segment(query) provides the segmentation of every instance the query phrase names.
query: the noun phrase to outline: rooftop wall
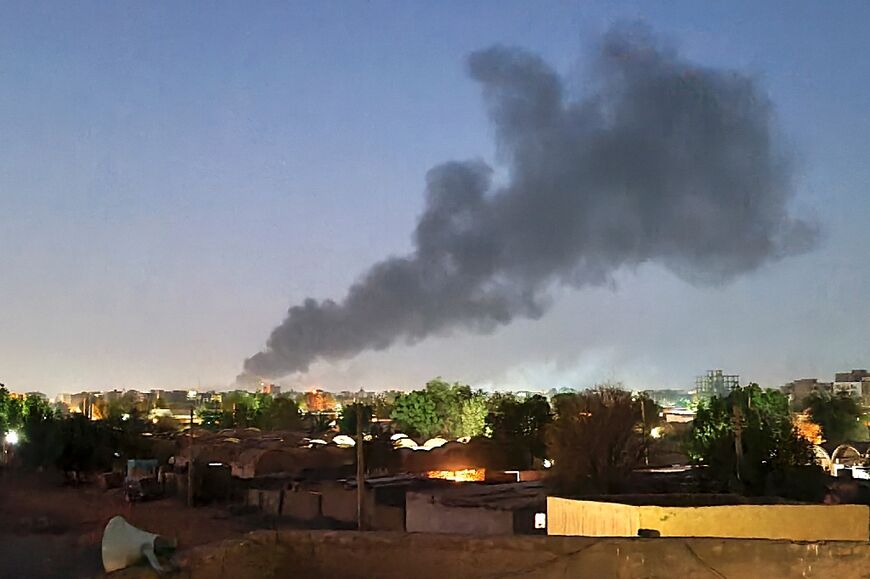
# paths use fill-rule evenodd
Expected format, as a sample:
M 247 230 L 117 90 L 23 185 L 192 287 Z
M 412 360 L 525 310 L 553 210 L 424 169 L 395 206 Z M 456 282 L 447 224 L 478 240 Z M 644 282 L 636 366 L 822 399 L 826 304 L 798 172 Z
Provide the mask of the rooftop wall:
M 445 579 L 519 577 L 534 579 L 574 578 L 579 579 L 658 577 L 680 577 L 691 578 L 800 577 L 804 578 L 859 577 L 870 569 L 870 546 L 866 543 L 797 543 L 781 541 L 707 539 L 666 539 L 559 537 L 473 537 L 450 535 L 316 531 L 259 531 L 244 537 L 193 549 L 178 556 L 179 571 L 163 576 L 172 579 L 203 579 L 207 578 L 260 579 L 287 577 L 362 579 Z M 158 578 L 147 566 L 113 573 L 115 579 Z

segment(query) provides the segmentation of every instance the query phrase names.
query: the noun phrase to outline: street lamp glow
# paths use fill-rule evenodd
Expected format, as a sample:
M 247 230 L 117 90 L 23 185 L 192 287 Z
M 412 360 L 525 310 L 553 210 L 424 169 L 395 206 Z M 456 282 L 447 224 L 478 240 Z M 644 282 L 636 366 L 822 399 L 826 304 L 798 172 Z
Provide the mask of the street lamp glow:
M 18 435 L 16 431 L 10 431 L 6 434 L 5 439 L 6 443 L 10 445 L 15 445 L 18 443 L 19 439 Z

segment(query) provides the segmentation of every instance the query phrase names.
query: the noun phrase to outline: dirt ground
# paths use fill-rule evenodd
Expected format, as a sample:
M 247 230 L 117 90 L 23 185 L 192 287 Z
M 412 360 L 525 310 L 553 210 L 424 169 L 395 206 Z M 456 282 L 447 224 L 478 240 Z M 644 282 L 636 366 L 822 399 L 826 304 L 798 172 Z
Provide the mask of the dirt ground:
M 0 578 L 63 578 L 76 579 L 102 576 L 102 568 L 100 548 L 103 530 L 109 519 L 116 515 L 122 515 L 132 524 L 150 532 L 177 538 L 180 549 L 237 536 L 265 525 L 261 517 L 232 515 L 225 510 L 215 507 L 187 508 L 180 500 L 169 498 L 142 503 L 128 504 L 119 489 L 103 491 L 95 485 L 74 487 L 62 485 L 60 476 L 45 474 L 7 473 L 0 473 Z

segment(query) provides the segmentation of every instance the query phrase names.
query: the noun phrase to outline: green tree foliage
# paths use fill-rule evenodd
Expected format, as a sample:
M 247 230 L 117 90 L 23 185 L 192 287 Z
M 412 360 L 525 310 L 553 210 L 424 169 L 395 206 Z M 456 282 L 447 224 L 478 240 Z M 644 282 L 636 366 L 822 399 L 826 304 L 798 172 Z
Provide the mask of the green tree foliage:
M 547 430 L 548 450 L 554 462 L 551 482 L 561 493 L 611 493 L 623 490 L 629 474 L 640 463 L 648 441 L 643 433 L 641 403 L 628 392 L 616 386 L 601 386 L 580 393 L 559 395 L 555 400 L 556 417 Z
M 395 400 L 391 417 L 397 422 L 399 429 L 426 438 L 441 435 L 453 438 L 465 436 L 479 436 L 483 433 L 487 411 L 487 398 L 481 391 L 473 391 L 469 386 L 458 383 L 450 384 L 439 377 L 428 382 L 424 390 L 401 394 Z
M 221 403 L 211 402 L 204 403 L 197 408 L 196 412 L 204 428 L 215 430 L 226 428 L 240 428 L 255 427 L 264 430 L 296 430 L 302 428 L 302 420 L 297 403 L 289 397 L 273 397 L 267 394 L 235 391 L 225 394 Z
M 311 435 L 317 435 L 326 432 L 332 428 L 333 419 L 330 415 L 318 413 L 312 413 L 310 412 L 305 414 L 302 420 L 303 428 Z
M 454 437 L 473 437 L 480 436 L 485 432 L 486 420 L 489 406 L 487 397 L 482 392 L 473 392 L 466 398 L 461 399 L 459 403 L 458 416 L 450 424 L 451 430 L 450 434 Z
M 279 397 L 272 400 L 270 404 L 264 405 L 259 418 L 257 421 L 261 428 L 268 430 L 296 430 L 300 429 L 302 424 L 301 417 L 297 403 L 291 399 L 283 397 Z
M 398 396 L 395 402 L 391 416 L 400 431 L 419 436 L 425 439 L 430 438 L 440 433 L 443 427 L 443 423 L 438 414 L 435 400 L 424 391 L 412 391 L 412 392 Z
M 373 407 L 368 404 L 353 403 L 344 406 L 338 420 L 338 426 L 341 433 L 352 436 L 356 436 L 357 432 L 357 413 L 361 411 L 362 417 L 363 434 L 368 434 L 371 429 L 371 422 L 373 415 Z
M 23 425 L 21 425 L 22 433 L 21 452 L 25 461 L 33 460 L 39 467 L 56 459 L 57 451 L 49 448 L 56 445 L 58 441 L 53 439 L 54 412 L 46 399 L 40 396 L 28 395 L 23 403 L 24 413 Z M 47 452 L 49 460 L 40 455 Z
M 833 394 L 823 391 L 813 391 L 804 401 L 804 407 L 808 409 L 814 422 L 821 426 L 824 439 L 835 444 L 839 444 L 851 439 L 857 439 L 867 437 L 860 420 L 862 411 L 857 399 L 846 393 Z
M 228 428 L 232 426 L 232 412 L 229 411 L 225 412 L 218 403 L 212 402 L 208 402 L 199 406 L 195 412 L 200 421 L 201 426 L 206 429 L 214 431 L 224 428 Z
M 490 401 L 491 410 L 486 417 L 486 426 L 489 433 L 494 439 L 503 442 L 520 445 L 532 457 L 544 459 L 546 452 L 545 426 L 551 422 L 552 418 L 550 406 L 545 397 L 537 395 L 521 400 L 511 393 L 500 393 L 494 395 Z
M 725 398 L 714 397 L 699 404 L 687 450 L 694 461 L 707 466 L 713 478 L 724 487 L 739 493 L 762 494 L 771 480 L 783 478 L 790 469 L 813 463 L 810 444 L 798 435 L 790 416 L 788 398 L 779 391 L 761 388 L 755 383 L 734 390 Z M 736 443 L 739 424 L 740 444 Z
M 11 430 L 17 430 L 21 428 L 23 424 L 25 412 L 24 401 L 17 397 L 13 397 L 5 387 L 0 383 L 0 436 Z

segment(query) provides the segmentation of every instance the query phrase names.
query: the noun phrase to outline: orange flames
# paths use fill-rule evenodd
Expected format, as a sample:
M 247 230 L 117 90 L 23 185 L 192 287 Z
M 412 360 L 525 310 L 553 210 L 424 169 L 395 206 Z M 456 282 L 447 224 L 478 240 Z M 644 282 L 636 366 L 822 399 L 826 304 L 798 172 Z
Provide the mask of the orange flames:
M 434 479 L 450 480 L 460 482 L 481 482 L 485 480 L 485 469 L 475 469 L 450 470 L 442 470 L 428 471 L 426 474 L 427 478 Z
M 795 416 L 794 423 L 799 436 L 804 439 L 813 444 L 821 444 L 823 441 L 821 427 L 812 421 L 810 416 L 809 417 L 806 413 Z

